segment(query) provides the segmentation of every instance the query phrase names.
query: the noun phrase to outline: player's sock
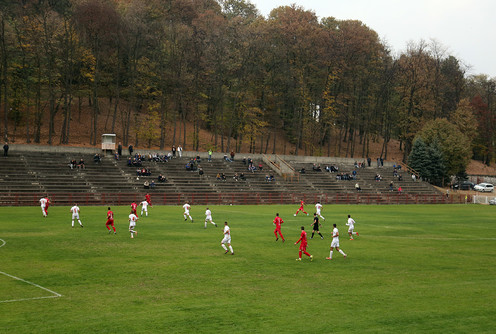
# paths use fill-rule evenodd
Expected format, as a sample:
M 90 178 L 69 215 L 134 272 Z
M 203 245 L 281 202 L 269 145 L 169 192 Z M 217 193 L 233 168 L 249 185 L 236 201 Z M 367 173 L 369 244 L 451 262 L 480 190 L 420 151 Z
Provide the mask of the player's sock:
M 222 248 L 226 251 L 228 250 L 226 246 L 224 245 L 226 244 L 221 244 Z
M 320 232 L 318 233 L 321 237 L 322 240 L 324 238 L 322 234 Z
M 304 251 L 305 252 L 303 253 L 309 257 L 311 257 L 311 254 L 307 253 L 309 252 Z
M 311 237 L 313 240 L 314 234 L 314 232 L 313 231 Z M 319 232 L 319 234 L 320 234 L 320 233 Z
M 78 221 L 81 226 L 82 226 L 82 223 L 79 219 Z
M 333 251 L 330 251 L 330 257 L 329 255 L 330 259 L 332 259 Z
M 212 224 L 217 227 L 217 224 L 215 222 L 211 221 Z
M 74 227 L 74 221 L 72 221 L 72 227 Z
M 207 221 L 205 221 L 205 225 L 204 228 L 207 228 Z
M 346 257 L 346 255 L 340 248 L 339 252 L 345 257 Z
M 231 253 L 234 253 L 233 250 L 232 246 L 230 244 L 229 249 Z
M 116 232 L 115 226 L 112 226 L 114 233 Z M 109 230 L 110 232 L 110 227 Z
M 302 256 L 302 252 L 300 249 L 299 254 L 299 255 L 300 260 Z

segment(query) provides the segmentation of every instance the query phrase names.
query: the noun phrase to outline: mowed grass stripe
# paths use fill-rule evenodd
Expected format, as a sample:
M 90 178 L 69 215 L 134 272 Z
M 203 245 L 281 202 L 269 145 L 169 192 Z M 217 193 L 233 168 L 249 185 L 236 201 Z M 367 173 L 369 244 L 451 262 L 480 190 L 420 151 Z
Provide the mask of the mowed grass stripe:
M 298 248 L 295 244 L 303 224 L 310 237 L 313 206 L 306 206 L 310 216 L 293 216 L 298 206 L 266 206 L 210 206 L 217 228 L 209 224 L 206 230 L 203 226 L 205 206 L 193 206 L 191 212 L 195 222 L 184 221 L 181 207 L 156 206 L 149 209 L 149 216 L 137 222 L 138 237 L 132 240 L 127 232 L 129 207 L 113 207 L 118 235 L 108 234 L 105 225 L 107 207 L 80 207 L 84 228 L 72 228 L 69 207 L 49 207 L 49 218 L 43 220 L 39 207 L 0 208 L 1 224 L 0 238 L 8 242 L 0 250 L 2 271 L 12 273 L 62 294 L 62 298 L 1 304 L 0 332 L 33 333 L 132 333 L 165 332 L 169 333 L 260 332 L 414 332 L 491 332 L 496 324 L 494 319 L 496 294 L 491 288 L 495 283 L 496 236 L 493 207 L 468 205 L 352 206 L 324 205 L 323 240 L 316 235 L 307 248 L 316 260 L 297 262 Z M 349 255 L 346 260 L 335 250 L 332 261 L 327 261 L 332 223 L 339 224 L 341 248 Z M 220 245 L 224 220 L 229 222 L 235 256 L 225 255 Z M 272 221 L 277 211 L 285 221 L 281 229 L 287 242 L 275 242 Z M 349 213 L 357 222 L 356 229 L 361 235 L 354 241 L 348 241 L 346 219 Z M 11 283 L 0 280 L 0 289 L 9 289 Z

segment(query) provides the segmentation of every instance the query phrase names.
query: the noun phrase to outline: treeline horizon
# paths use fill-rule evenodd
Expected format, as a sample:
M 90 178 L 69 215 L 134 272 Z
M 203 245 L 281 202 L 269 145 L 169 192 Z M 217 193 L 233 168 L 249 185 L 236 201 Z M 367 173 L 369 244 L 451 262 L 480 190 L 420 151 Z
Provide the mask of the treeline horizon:
M 332 17 L 319 18 L 314 12 L 295 5 L 275 8 L 267 17 L 261 16 L 254 5 L 244 0 L 59 0 L 2 1 L 0 10 L 0 103 L 4 115 L 0 132 L 6 141 L 23 133 L 27 142 L 40 143 L 42 126 L 49 125 L 48 145 L 70 144 L 74 112 L 84 106 L 91 109 L 91 128 L 88 144 L 96 145 L 100 134 L 97 129 L 102 121 L 102 100 L 109 116 L 108 131 L 114 133 L 119 129 L 123 145 L 157 146 L 163 149 L 169 144 L 189 143 L 195 151 L 203 145 L 200 130 L 211 131 L 214 146 L 223 152 L 236 151 L 244 143 L 249 143 L 249 152 L 267 151 L 281 135 L 295 147 L 294 155 L 303 150 L 310 155 L 330 155 L 331 151 L 343 156 L 365 158 L 369 155 L 370 142 L 382 142 L 382 157 L 387 159 L 388 145 L 392 139 L 398 140 L 406 163 L 415 139 L 421 132 L 432 134 L 426 127 L 439 120 L 457 141 L 451 144 L 470 148 L 455 157 L 464 161 L 453 170 L 457 173 L 463 170 L 465 161 L 473 157 L 489 165 L 494 159 L 496 112 L 496 79 L 483 74 L 467 75 L 468 69 L 439 42 L 423 40 L 409 43 L 405 50 L 393 53 L 373 29 L 356 20 L 339 20 Z M 445 160 L 450 160 L 452 152 L 446 149 L 442 152 Z M 62 126 L 55 128 L 55 117 L 63 117 Z M 449 147 L 451 139 L 437 138 Z M 193 131 L 186 131 L 187 124 L 193 124 Z M 60 140 L 55 142 L 55 132 Z

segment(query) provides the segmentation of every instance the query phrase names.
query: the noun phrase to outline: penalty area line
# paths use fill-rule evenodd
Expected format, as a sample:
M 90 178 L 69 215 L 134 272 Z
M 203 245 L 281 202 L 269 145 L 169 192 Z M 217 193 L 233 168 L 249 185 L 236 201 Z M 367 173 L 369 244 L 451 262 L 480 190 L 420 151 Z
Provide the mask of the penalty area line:
M 62 297 L 62 295 L 56 292 L 44 287 L 32 282 L 23 279 L 6 273 L 1 271 L 0 270 L 0 274 L 2 274 L 13 279 L 17 280 L 36 287 L 40 289 L 48 292 L 52 294 L 51 296 L 44 296 L 38 297 L 26 298 L 7 300 L 0 300 L 0 303 L 17 302 L 21 301 L 34 300 L 40 299 L 57 298 Z M 0 239 L 0 243 L 1 241 L 0 247 L 2 247 L 6 244 L 6 240 Z

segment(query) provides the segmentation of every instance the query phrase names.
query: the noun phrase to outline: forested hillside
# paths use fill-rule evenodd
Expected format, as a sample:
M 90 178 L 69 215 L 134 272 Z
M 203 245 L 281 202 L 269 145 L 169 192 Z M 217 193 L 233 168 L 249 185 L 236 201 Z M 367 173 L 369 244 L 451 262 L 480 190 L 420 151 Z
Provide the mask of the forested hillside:
M 468 76 L 466 67 L 438 41 L 412 41 L 405 50 L 392 52 L 373 29 L 357 21 L 318 17 L 318 13 L 295 6 L 275 8 L 268 17 L 261 16 L 252 4 L 244 0 L 60 0 L 24 0 L 20 1 L 2 1 L 0 9 L 0 72 L 1 134 L 5 140 L 20 142 L 44 142 L 53 145 L 81 142 L 96 146 L 102 132 L 116 132 L 121 143 L 164 148 L 180 144 L 194 150 L 213 145 L 220 151 L 273 152 L 315 155 L 337 155 L 361 158 L 371 155 L 371 145 L 379 145 L 379 153 L 386 159 L 393 139 L 399 146 L 406 162 L 416 137 L 421 135 L 426 145 L 440 150 L 446 161 L 457 159 L 449 172 L 455 174 L 464 170 L 471 157 L 489 164 L 494 158 L 496 80 L 485 75 Z

